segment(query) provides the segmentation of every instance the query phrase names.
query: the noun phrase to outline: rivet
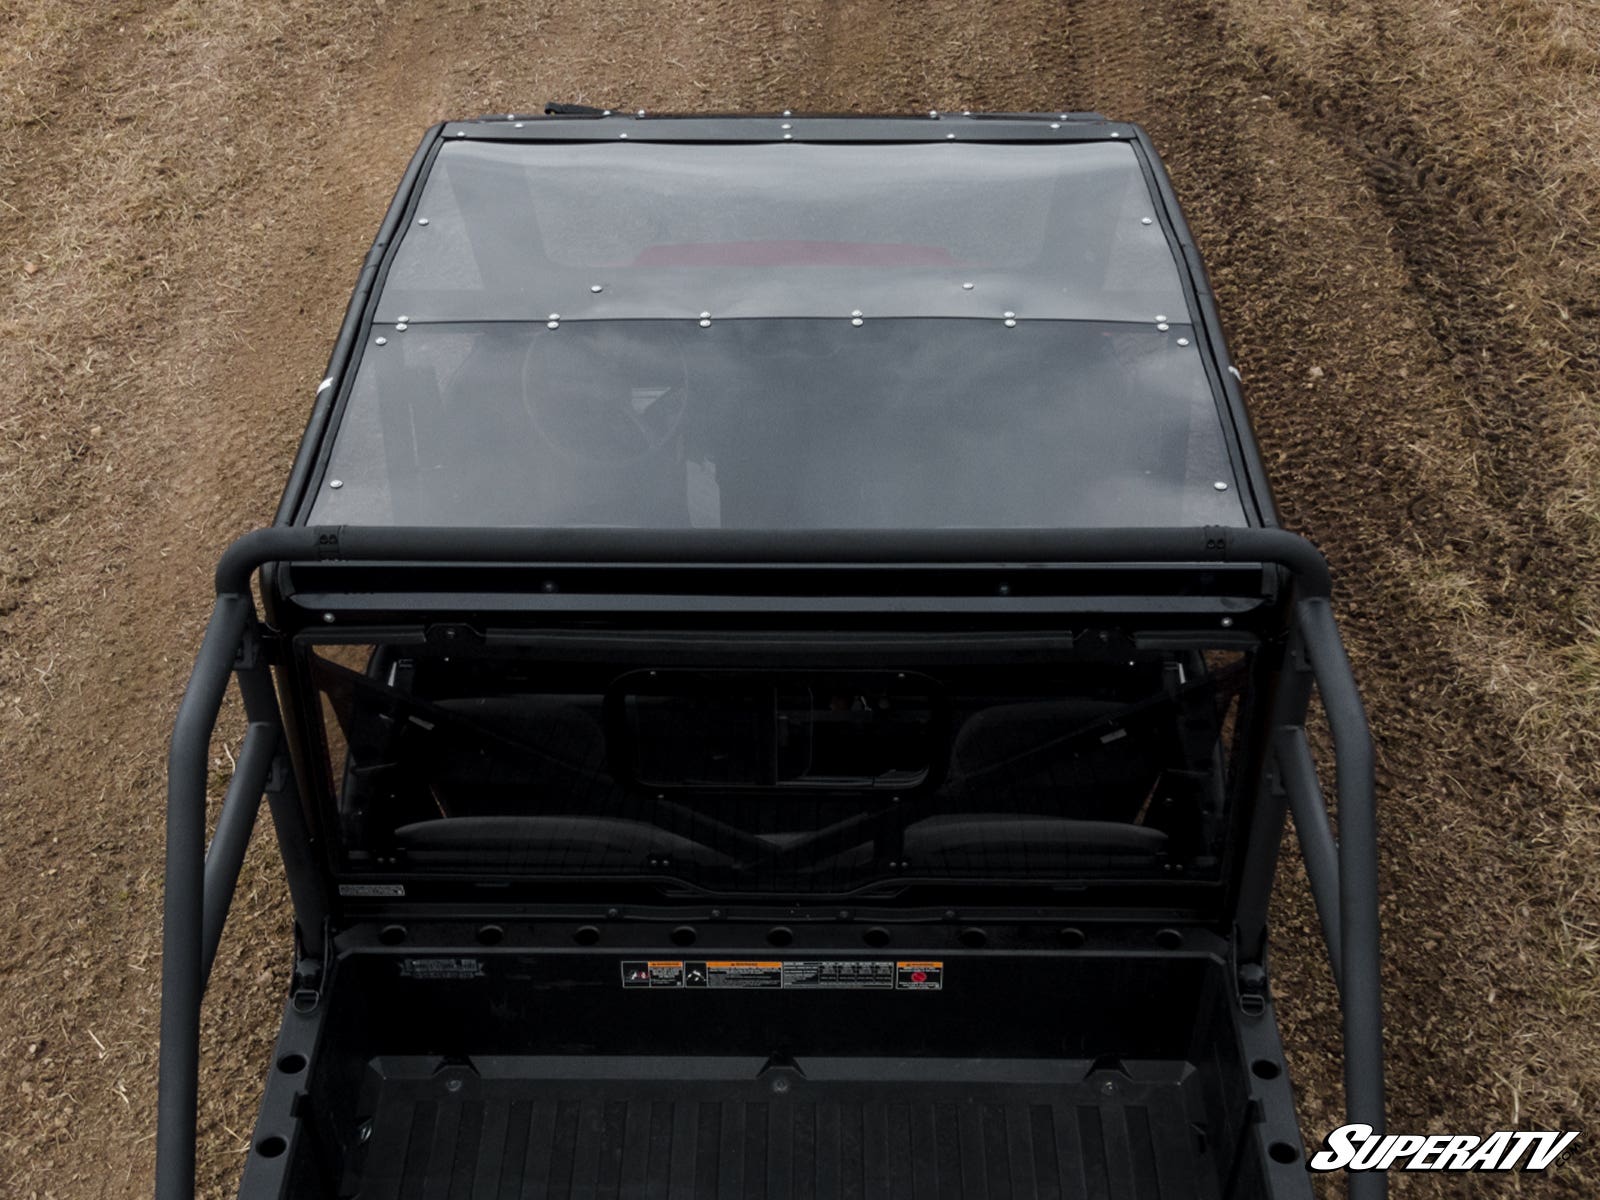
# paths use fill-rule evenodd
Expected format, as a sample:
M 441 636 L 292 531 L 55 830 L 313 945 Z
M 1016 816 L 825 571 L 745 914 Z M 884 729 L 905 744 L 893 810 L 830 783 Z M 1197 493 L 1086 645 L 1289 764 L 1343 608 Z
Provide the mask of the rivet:
M 602 112 L 602 116 L 608 117 L 612 115 L 612 110 L 608 109 L 604 109 Z
M 1170 327 L 1168 323 L 1165 322 L 1161 322 L 1156 325 L 1157 330 L 1163 332 L 1168 331 Z
M 1141 224 L 1147 226 L 1153 224 L 1153 219 L 1149 217 L 1145 217 L 1141 219 Z
M 1120 138 L 1120 133 L 1116 132 L 1111 132 L 1110 135 L 1111 138 Z
M 646 110 L 642 108 L 636 111 L 636 116 L 641 118 L 646 116 Z
M 380 336 L 375 339 L 375 344 L 378 346 L 382 346 L 387 344 L 387 338 Z
M 520 122 L 514 123 L 514 128 L 519 129 L 524 128 L 524 123 Z
M 953 133 L 948 133 L 945 135 L 947 140 L 955 140 L 957 134 Z
M 401 324 L 407 323 L 410 319 L 408 315 L 401 314 L 397 319 L 397 322 Z
M 793 135 L 789 133 L 785 133 L 783 136 L 783 140 L 793 140 Z
M 961 286 L 963 290 L 972 290 L 975 286 L 974 282 L 963 282 Z
M 786 131 L 792 129 L 792 125 L 789 123 L 783 123 L 780 127 L 781 129 Z
M 1183 337 L 1177 338 L 1177 345 L 1181 347 L 1189 345 L 1189 339 Z
M 855 317 L 851 319 L 851 324 L 858 327 L 863 325 L 863 319 L 860 317 Z
M 700 327 L 705 328 L 710 327 L 712 323 L 710 319 L 706 318 L 701 318 L 698 323 Z
M 793 115 L 791 109 L 786 109 L 781 112 L 784 117 L 789 117 Z
M 599 284 L 594 284 L 590 286 L 590 291 L 597 294 L 603 292 L 603 285 Z
M 547 322 L 547 329 L 555 330 L 559 328 L 559 321 L 552 320 Z
M 560 313 L 553 312 L 548 315 L 547 320 L 550 321 L 560 321 Z
M 939 119 L 939 114 L 937 110 L 929 110 L 928 116 L 933 119 Z
M 859 317 L 863 316 L 862 310 L 856 309 L 852 311 L 851 316 L 855 317 Z
M 460 137 L 465 137 L 465 131 L 457 131 L 455 136 Z
M 623 132 L 618 135 L 620 139 L 627 139 L 629 135 L 625 132 Z
M 398 322 L 395 327 L 396 331 L 405 331 L 408 329 L 408 325 L 403 322 Z
M 1003 323 L 1006 327 L 1011 328 L 1016 326 L 1017 322 L 1014 318 L 1006 318 Z
M 1006 318 L 1014 318 L 1016 314 L 1012 311 L 1007 311 L 1002 314 Z
M 1068 119 L 1069 115 L 1068 113 L 1060 113 L 1059 119 L 1064 121 Z
M 429 219 L 425 217 L 422 217 L 417 219 L 417 224 L 421 226 L 427 226 L 429 223 Z
M 703 311 L 700 315 L 701 320 L 707 320 L 711 317 L 711 313 L 708 311 Z
M 1168 320 L 1167 316 L 1163 314 L 1157 314 L 1155 318 L 1156 322 L 1164 322 Z
M 1220 480 L 1213 483 L 1214 490 L 1221 492 L 1228 491 L 1229 485 L 1225 482 Z
M 1224 628 L 1231 628 L 1234 623 L 1234 619 L 1230 617 L 1223 617 L 1220 621 L 1221 626 Z
M 329 481 L 329 487 L 333 489 L 338 489 L 343 487 L 343 481 L 339 479 L 333 479 Z
M 322 615 L 323 622 L 330 624 L 335 622 L 335 615 L 330 612 L 324 612 Z
M 1061 124 L 1057 122 L 1053 122 L 1049 124 L 1049 128 L 1053 130 L 1057 130 L 1061 128 Z

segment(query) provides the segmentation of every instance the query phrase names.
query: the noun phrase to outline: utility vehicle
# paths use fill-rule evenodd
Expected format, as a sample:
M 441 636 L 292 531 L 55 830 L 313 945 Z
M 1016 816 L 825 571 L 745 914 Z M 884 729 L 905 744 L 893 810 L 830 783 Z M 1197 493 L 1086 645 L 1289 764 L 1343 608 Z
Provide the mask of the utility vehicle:
M 262 796 L 275 824 L 295 913 L 293 978 L 239 1194 L 247 1198 L 1090 1196 L 1118 1200 L 1279 1200 L 1311 1194 L 1269 987 L 1267 898 L 1290 809 L 1341 994 L 1348 1116 L 1382 1129 L 1373 773 L 1369 732 L 1329 607 L 1330 573 L 1314 547 L 1280 528 L 1202 267 L 1158 158 L 1140 128 L 1089 114 L 665 117 L 556 109 L 436 126 L 422 140 L 364 265 L 273 527 L 243 536 L 220 558 L 216 605 L 171 743 L 157 1193 L 164 1200 L 193 1195 L 200 1001 Z M 230 675 L 238 681 L 249 726 L 207 850 L 208 748 Z M 1303 725 L 1315 686 L 1331 728 L 1341 840 L 1335 841 Z M 1382 1175 L 1362 1175 L 1350 1191 L 1379 1197 Z

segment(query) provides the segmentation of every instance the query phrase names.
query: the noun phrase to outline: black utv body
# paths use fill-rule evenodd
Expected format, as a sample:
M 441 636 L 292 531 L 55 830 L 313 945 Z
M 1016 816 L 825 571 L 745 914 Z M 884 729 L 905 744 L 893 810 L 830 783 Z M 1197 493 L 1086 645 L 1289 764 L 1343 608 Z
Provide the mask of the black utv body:
M 1278 523 L 1202 268 L 1162 168 L 1141 129 L 1085 113 L 900 118 L 627 116 L 559 111 L 439 125 L 423 139 L 366 261 L 276 520 L 222 555 L 217 604 L 172 740 L 157 1195 L 193 1197 L 199 1006 L 257 808 L 267 797 L 295 905 L 294 977 L 240 1193 L 245 1198 L 1055 1196 L 1149 1200 L 1284 1200 L 1311 1194 L 1269 988 L 1266 909 L 1286 812 L 1292 810 L 1342 996 L 1349 1119 L 1383 1127 L 1371 740 L 1331 613 L 1325 561 Z M 206 850 L 207 746 L 231 674 L 249 715 L 243 750 Z M 1313 685 L 1320 690 L 1337 760 L 1340 842 L 1335 843 L 1303 726 Z M 1382 1174 L 1351 1176 L 1352 1195 L 1382 1196 Z

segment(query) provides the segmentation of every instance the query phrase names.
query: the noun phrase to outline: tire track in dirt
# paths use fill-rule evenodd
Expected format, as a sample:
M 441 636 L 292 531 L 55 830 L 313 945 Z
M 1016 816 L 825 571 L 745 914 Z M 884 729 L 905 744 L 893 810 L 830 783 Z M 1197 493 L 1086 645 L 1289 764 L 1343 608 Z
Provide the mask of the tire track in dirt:
M 1560 810 L 1516 750 L 1517 731 L 1486 677 L 1463 659 L 1433 591 L 1444 546 L 1450 578 L 1494 576 L 1539 523 L 1539 474 L 1550 452 L 1534 423 L 1481 394 L 1529 371 L 1505 351 L 1516 342 L 1498 323 L 1496 273 L 1510 269 L 1451 210 L 1471 189 L 1401 126 L 1369 123 L 1375 141 L 1354 146 L 1324 97 L 1322 115 L 1279 103 L 1283 86 L 1228 37 L 1226 11 L 1153 1 L 1129 5 L 1076 4 L 1071 10 L 1079 103 L 1142 121 L 1160 144 L 1209 264 L 1287 523 L 1313 536 L 1335 564 L 1339 609 L 1379 738 L 1383 817 L 1391 1126 L 1411 1130 L 1525 1124 L 1581 1128 L 1583 1111 L 1558 1087 L 1522 1107 L 1502 1076 L 1510 1064 L 1543 1058 L 1557 1079 L 1583 1074 L 1563 1042 L 1585 1042 L 1584 1030 L 1531 975 L 1524 946 L 1540 931 L 1539 904 L 1555 906 L 1559 884 L 1545 877 L 1539 840 Z M 1277 901 L 1277 975 L 1289 1051 L 1308 1135 L 1339 1123 L 1337 1014 L 1301 872 L 1289 846 Z M 1586 1152 L 1557 1177 L 1527 1181 L 1526 1194 L 1577 1194 L 1594 1165 Z M 1523 586 L 1497 602 L 1537 621 L 1550 619 L 1554 590 Z M 1583 554 L 1546 536 L 1547 580 L 1585 569 Z M 1462 467 L 1486 444 L 1505 466 L 1487 479 Z M 1408 1180 L 1409 1194 L 1446 1194 L 1442 1180 Z M 1467 213 L 1493 213 L 1494 202 L 1478 197 Z M 1508 577 L 1537 559 L 1510 562 Z

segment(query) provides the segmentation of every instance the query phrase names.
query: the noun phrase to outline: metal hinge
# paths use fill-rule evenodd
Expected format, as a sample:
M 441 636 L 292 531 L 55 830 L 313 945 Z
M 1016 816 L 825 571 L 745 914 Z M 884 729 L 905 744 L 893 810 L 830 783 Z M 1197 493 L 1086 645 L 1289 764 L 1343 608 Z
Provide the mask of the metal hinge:
M 1237 1003 L 1242 1013 L 1254 1017 L 1262 1015 L 1266 1009 L 1268 993 L 1268 976 L 1265 967 L 1259 963 L 1241 963 L 1235 973 Z
M 281 664 L 283 639 L 279 633 L 270 627 L 259 622 L 251 622 L 245 629 L 236 652 L 233 665 L 235 670 L 249 670 L 263 664 L 271 666 Z
M 1248 1016 L 1257 1017 L 1265 1013 L 1268 1002 L 1270 981 L 1264 961 L 1265 947 L 1259 948 L 1259 957 L 1242 955 L 1239 944 L 1239 932 L 1235 929 L 1231 941 L 1229 954 L 1235 991 L 1235 998 L 1240 1011 Z
M 331 937 L 326 929 L 323 936 L 324 958 L 305 954 L 302 935 L 297 923 L 295 930 L 296 963 L 291 977 L 290 990 L 291 1003 L 295 1012 L 305 1014 L 314 1011 L 320 1003 L 321 995 L 329 970 L 329 964 L 325 958 L 331 947 Z

